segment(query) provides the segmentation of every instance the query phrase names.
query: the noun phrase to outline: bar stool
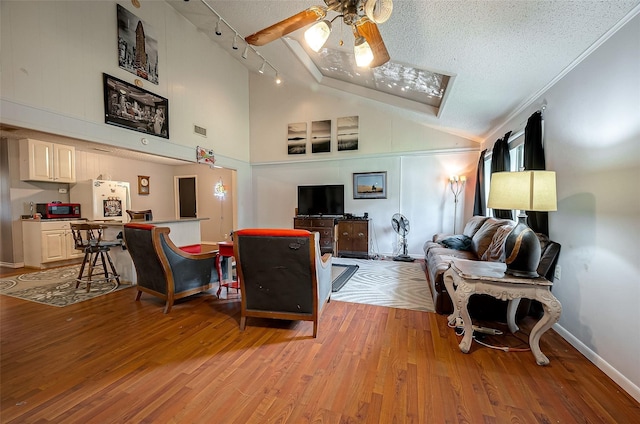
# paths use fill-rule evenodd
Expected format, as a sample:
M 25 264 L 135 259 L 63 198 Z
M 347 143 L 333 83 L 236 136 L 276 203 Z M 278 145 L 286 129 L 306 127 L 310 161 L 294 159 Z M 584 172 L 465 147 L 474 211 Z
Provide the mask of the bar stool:
M 86 283 L 86 291 L 90 292 L 91 282 L 115 280 L 118 287 L 120 283 L 119 275 L 116 270 L 109 253 L 111 247 L 122 246 L 122 240 L 102 240 L 104 230 L 107 226 L 96 224 L 70 224 L 76 249 L 84 251 L 84 257 L 76 282 L 76 289 L 82 282 Z M 103 267 L 102 268 L 101 274 L 105 274 L 103 278 L 94 279 L 94 272 L 96 265 Z M 86 275 L 84 268 L 88 268 Z M 107 267 L 108 262 L 109 270 Z

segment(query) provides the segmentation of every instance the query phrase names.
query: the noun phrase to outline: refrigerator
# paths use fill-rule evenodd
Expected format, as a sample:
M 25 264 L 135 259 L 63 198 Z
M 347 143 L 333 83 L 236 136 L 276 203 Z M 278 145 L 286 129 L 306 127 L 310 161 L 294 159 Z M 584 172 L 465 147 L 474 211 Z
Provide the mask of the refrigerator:
M 74 186 L 70 188 L 70 201 L 74 203 L 81 203 L 81 209 L 82 217 L 92 221 L 99 221 L 104 220 L 128 222 L 129 218 L 126 210 L 131 208 L 130 183 L 127 182 L 92 179 L 78 182 Z

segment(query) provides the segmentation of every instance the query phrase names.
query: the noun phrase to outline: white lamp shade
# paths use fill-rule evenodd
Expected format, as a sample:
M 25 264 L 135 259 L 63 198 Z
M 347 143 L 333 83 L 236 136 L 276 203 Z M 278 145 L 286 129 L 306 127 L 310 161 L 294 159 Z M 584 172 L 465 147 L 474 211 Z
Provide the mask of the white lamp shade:
M 557 211 L 556 182 L 556 174 L 552 171 L 524 171 L 522 172 L 499 172 L 491 174 L 491 182 L 488 203 L 488 207 L 495 209 L 533 211 Z
M 368 42 L 361 37 L 356 40 L 354 48 L 354 53 L 357 67 L 367 67 L 373 61 L 374 57 L 373 53 Z
M 309 46 L 314 52 L 318 52 L 322 47 L 328 38 L 330 34 L 331 30 L 331 23 L 325 20 L 321 20 L 323 21 L 318 22 L 306 30 L 304 34 L 304 38 Z

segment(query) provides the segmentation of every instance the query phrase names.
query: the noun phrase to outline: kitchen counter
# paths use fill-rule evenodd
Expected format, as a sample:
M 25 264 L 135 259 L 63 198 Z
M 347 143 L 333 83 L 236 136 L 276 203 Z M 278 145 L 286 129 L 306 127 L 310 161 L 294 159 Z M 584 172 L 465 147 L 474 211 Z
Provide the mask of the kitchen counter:
M 161 227 L 168 227 L 170 230 L 169 238 L 173 241 L 176 246 L 181 247 L 193 245 L 199 245 L 201 242 L 200 221 L 210 219 L 208 218 L 183 218 L 175 219 L 168 218 L 166 219 L 155 219 L 150 221 L 138 220 L 131 221 L 131 223 L 149 224 Z M 137 280 L 134 266 L 130 256 L 127 250 L 118 248 L 110 250 L 111 256 L 118 272 L 124 281 L 127 281 L 135 284 Z M 100 224 L 106 226 L 104 234 L 104 238 L 110 240 L 116 239 L 122 232 L 125 223 L 117 221 L 89 221 L 88 223 Z

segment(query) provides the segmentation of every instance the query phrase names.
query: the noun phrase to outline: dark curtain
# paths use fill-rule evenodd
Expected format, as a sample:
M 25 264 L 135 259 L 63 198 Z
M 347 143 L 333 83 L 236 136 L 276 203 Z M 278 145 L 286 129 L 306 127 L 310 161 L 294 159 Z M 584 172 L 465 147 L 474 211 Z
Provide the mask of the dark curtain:
M 545 170 L 546 168 L 543 144 L 542 114 L 540 110 L 529 116 L 525 129 L 524 152 L 524 170 Z M 535 232 L 544 234 L 548 236 L 548 212 L 543 212 L 527 211 L 528 219 L 528 224 Z
M 486 216 L 485 193 L 485 176 L 484 178 L 485 170 L 485 156 L 486 150 L 483 150 L 480 154 L 477 170 L 474 205 L 473 214 L 475 216 Z
M 492 152 L 491 165 L 491 173 L 507 171 L 510 171 L 510 156 L 508 142 L 511 132 L 511 130 L 505 134 L 503 138 L 497 140 L 494 145 Z M 496 218 L 513 219 L 512 210 L 507 210 L 493 209 L 493 213 Z

